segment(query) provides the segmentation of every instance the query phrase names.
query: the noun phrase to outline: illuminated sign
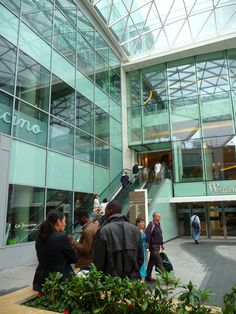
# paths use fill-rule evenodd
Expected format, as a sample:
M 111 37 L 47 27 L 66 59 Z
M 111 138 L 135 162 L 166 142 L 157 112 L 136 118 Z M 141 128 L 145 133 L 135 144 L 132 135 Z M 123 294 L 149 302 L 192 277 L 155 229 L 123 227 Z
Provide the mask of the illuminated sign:
M 39 125 L 31 123 L 29 120 L 21 118 L 18 118 L 17 113 L 18 112 L 15 112 L 13 118 L 13 122 L 12 120 L 13 125 L 18 126 L 23 129 L 24 129 L 29 132 L 36 134 L 42 133 L 42 131 Z M 11 124 L 12 116 L 13 115 L 9 112 L 2 112 L 1 108 L 0 111 L 0 120 L 8 124 Z

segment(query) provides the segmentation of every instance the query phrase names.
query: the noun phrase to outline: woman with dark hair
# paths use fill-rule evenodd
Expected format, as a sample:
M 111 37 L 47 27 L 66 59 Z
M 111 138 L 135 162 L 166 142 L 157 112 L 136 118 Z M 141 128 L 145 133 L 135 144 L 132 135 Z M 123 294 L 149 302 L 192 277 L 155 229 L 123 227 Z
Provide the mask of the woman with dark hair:
M 68 238 L 68 237 L 64 232 L 66 224 L 66 219 L 65 215 L 61 212 L 57 210 L 53 210 L 48 213 L 46 220 L 40 225 L 39 232 L 37 237 L 35 246 L 39 263 L 37 267 L 33 282 L 33 290 L 41 292 L 45 280 L 50 272 L 59 272 L 63 275 L 62 280 L 63 281 L 74 273 L 72 268 L 70 264 L 76 263 L 77 259 L 76 252 Z
M 145 278 L 147 274 L 146 267 L 146 253 L 147 249 L 146 242 L 146 235 L 144 231 L 145 227 L 145 221 L 142 217 L 138 217 L 136 220 L 136 224 L 140 233 L 141 233 L 141 238 L 143 250 L 144 257 L 144 261 L 140 269 L 140 273 L 143 283 L 145 280 Z

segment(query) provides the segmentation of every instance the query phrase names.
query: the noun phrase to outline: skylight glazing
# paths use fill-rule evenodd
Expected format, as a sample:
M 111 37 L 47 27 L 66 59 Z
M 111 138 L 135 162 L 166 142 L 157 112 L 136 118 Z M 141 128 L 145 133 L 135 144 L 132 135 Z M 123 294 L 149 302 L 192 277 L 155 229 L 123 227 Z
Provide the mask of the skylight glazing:
M 236 31 L 236 0 L 141 0 L 91 0 L 92 4 L 127 55 L 130 59 L 157 53 L 163 53 L 175 49 L 192 45 L 202 41 L 217 38 Z

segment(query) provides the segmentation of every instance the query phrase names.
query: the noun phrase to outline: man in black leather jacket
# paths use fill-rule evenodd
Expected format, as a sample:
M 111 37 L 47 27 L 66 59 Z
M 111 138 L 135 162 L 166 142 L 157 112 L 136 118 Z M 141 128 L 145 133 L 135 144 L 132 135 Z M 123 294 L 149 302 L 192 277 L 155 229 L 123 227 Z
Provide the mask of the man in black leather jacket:
M 106 222 L 97 233 L 94 244 L 93 262 L 98 270 L 102 271 L 106 274 L 123 278 L 127 276 L 131 279 L 135 280 L 140 278 L 140 274 L 139 270 L 142 265 L 144 260 L 143 251 L 140 234 L 136 226 L 128 222 L 127 217 L 121 213 L 121 207 L 118 201 L 112 201 L 106 206 L 105 215 L 107 219 Z

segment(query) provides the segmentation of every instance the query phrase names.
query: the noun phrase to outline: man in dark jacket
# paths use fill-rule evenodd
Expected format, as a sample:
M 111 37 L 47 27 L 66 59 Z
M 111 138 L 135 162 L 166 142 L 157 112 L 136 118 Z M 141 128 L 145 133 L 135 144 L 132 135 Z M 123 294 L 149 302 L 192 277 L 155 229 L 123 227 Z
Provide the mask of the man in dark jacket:
M 163 241 L 162 230 L 160 224 L 160 220 L 161 218 L 160 213 L 154 211 L 153 216 L 153 221 L 150 222 L 147 227 L 145 232 L 146 234 L 147 247 L 148 247 L 150 252 L 150 256 L 147 268 L 147 274 L 146 281 L 155 281 L 155 279 L 151 277 L 152 270 L 154 265 L 157 269 L 164 271 L 164 269 L 160 254 L 160 249 L 164 250 Z
M 93 262 L 98 270 L 102 271 L 106 274 L 123 278 L 127 276 L 131 279 L 135 280 L 140 278 L 140 274 L 139 270 L 142 265 L 144 260 L 141 240 L 139 231 L 135 225 L 129 223 L 125 215 L 121 214 L 121 207 L 118 201 L 112 201 L 106 206 L 105 214 L 107 221 L 105 225 L 101 227 L 96 236 L 94 246 Z
M 122 175 L 121 179 L 122 187 L 124 190 L 127 186 L 128 185 L 130 184 L 130 180 L 127 172 L 126 172 Z

